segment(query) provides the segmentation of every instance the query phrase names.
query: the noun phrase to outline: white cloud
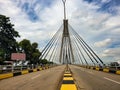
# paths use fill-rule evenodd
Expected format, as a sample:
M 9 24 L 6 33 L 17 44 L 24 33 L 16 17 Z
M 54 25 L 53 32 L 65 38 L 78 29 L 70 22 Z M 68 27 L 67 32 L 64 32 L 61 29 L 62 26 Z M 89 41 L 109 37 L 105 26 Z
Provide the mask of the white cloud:
M 110 1 L 111 0 L 102 0 L 102 3 L 106 3 Z
M 119 16 L 114 16 L 109 18 L 104 24 L 104 30 L 108 30 L 114 27 L 119 26 L 120 26 L 120 21 L 119 23 L 120 16 L 118 15 Z
M 40 41 L 41 43 L 43 39 L 44 41 L 50 39 L 60 26 L 63 23 L 59 23 L 60 19 L 61 16 L 62 18 L 61 14 L 57 13 L 56 13 L 56 17 L 54 16 L 55 12 L 59 12 L 60 11 L 57 11 L 58 6 L 56 5 L 50 8 L 47 8 L 39 13 L 38 13 L 40 18 L 42 19 L 36 22 L 34 22 L 30 21 L 26 13 L 21 10 L 21 8 L 16 5 L 16 3 L 9 0 L 3 1 L 0 0 L 0 5 L 1 5 L 0 9 L 0 13 L 5 15 L 9 17 L 10 17 L 11 21 L 11 22 L 15 24 L 15 28 L 19 33 L 21 37 L 22 38 L 18 39 L 19 41 L 25 38 L 31 40 L 33 42 L 35 41 L 39 43 Z M 21 4 L 22 3 L 24 3 L 24 0 L 22 0 Z M 37 7 L 35 9 L 39 7 L 37 5 Z M 31 3 L 30 1 L 29 3 Z M 46 14 L 47 13 L 49 14 Z
M 113 48 L 105 50 L 103 52 L 102 56 L 105 57 L 113 57 L 115 61 L 116 60 L 120 59 L 120 48 L 119 47 L 117 48 Z
M 87 3 L 82 0 L 67 0 L 67 4 L 66 2 L 67 8 L 67 17 L 69 20 L 69 22 L 78 33 L 92 46 L 93 46 L 93 43 L 95 43 L 94 45 L 97 47 L 98 51 L 103 49 L 104 47 L 106 51 L 102 52 L 104 51 L 98 52 L 108 56 L 110 56 L 107 54 L 113 50 L 106 47 L 108 44 L 112 44 L 114 42 L 111 40 L 117 40 L 120 36 L 119 31 L 120 33 L 120 16 L 111 16 L 110 14 L 98 12 L 95 10 L 99 8 L 99 6 Z M 45 7 L 43 10 L 40 3 L 33 7 L 40 19 L 41 20 L 35 21 L 37 22 L 32 22 L 29 18 L 25 11 L 21 10 L 21 9 L 20 5 L 19 7 L 16 5 L 20 3 L 23 4 L 26 2 L 28 2 L 30 6 L 32 4 L 31 0 L 21 0 L 21 2 L 20 2 L 16 0 L 18 2 L 14 2 L 11 0 L 0 0 L 0 14 L 3 14 L 11 18 L 11 21 L 14 25 L 15 23 L 15 28 L 19 33 L 21 36 L 21 38 L 17 40 L 19 40 L 19 41 L 25 38 L 30 40 L 33 42 L 35 41 L 39 43 L 39 47 L 42 48 L 46 45 L 45 41 L 51 39 L 51 38 L 53 35 L 59 28 L 63 22 L 62 23 L 63 15 L 63 5 L 61 1 L 62 0 L 55 0 L 55 2 L 51 5 L 53 6 Z M 117 54 L 118 50 L 116 49 L 114 49 L 114 53 L 116 52 Z M 114 57 L 117 56 L 115 57 L 119 57 L 114 54 L 110 55 Z M 102 0 L 102 2 L 106 2 L 109 0 Z M 36 0 L 32 0 L 34 4 L 35 1 Z
M 105 39 L 105 40 L 97 42 L 94 43 L 94 46 L 99 47 L 104 47 L 111 43 L 112 40 L 110 39 Z
M 120 32 L 120 28 L 117 28 L 113 30 L 110 32 L 114 34 L 119 34 Z

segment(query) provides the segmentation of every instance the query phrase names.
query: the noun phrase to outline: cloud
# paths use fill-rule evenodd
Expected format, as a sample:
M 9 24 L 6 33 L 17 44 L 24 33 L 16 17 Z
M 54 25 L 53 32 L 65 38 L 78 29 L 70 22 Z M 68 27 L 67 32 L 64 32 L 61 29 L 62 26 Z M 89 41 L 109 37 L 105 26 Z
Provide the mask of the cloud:
M 99 54 L 104 54 L 103 56 L 109 57 L 108 53 L 107 53 L 103 51 L 108 50 L 109 53 L 112 50 L 117 53 L 118 51 L 117 49 L 120 45 L 120 40 L 119 42 L 120 36 L 120 9 L 119 5 L 120 3 L 115 0 L 117 3 L 114 5 L 109 3 L 115 1 L 113 0 L 89 0 L 88 4 L 87 0 L 67 0 L 66 9 L 67 7 L 67 17 L 69 20 L 70 25 L 78 32 L 80 36 L 82 36 L 85 41 Z M 10 17 L 12 23 L 15 24 L 15 28 L 19 33 L 21 36 L 21 38 L 17 39 L 19 41 L 25 38 L 31 40 L 31 42 L 38 42 L 39 44 L 39 48 L 42 50 L 50 39 L 63 23 L 63 5 L 61 1 L 62 0 L 0 0 L 0 14 L 3 14 L 9 17 Z M 108 10 L 112 10 L 110 8 L 114 7 L 113 9 L 117 11 L 118 12 L 114 15 L 106 11 L 105 13 L 104 9 L 107 10 L 107 7 L 102 7 L 106 4 L 105 3 L 109 4 Z M 114 54 L 113 53 L 112 57 L 119 57 Z M 95 48 L 93 44 L 95 44 Z M 100 11 L 97 10 L 100 9 Z
M 117 8 L 118 7 L 120 6 L 120 1 L 118 0 L 83 0 L 89 3 L 91 3 L 95 5 L 98 5 L 99 6 L 98 11 L 106 13 L 110 13 L 112 15 L 117 15 L 119 12 Z
M 110 0 L 101 0 L 102 3 L 106 3 L 111 1 Z
M 5 15 L 9 17 L 10 17 L 11 21 L 11 22 L 15 24 L 15 28 L 19 33 L 21 36 L 22 37 L 18 39 L 19 41 L 25 38 L 29 39 L 33 42 L 35 41 L 39 43 L 40 42 L 49 40 L 52 36 L 58 29 L 62 23 L 58 24 L 60 19 L 59 17 L 60 15 L 59 13 L 55 14 L 57 15 L 55 19 L 54 17 L 54 12 L 57 12 L 58 4 L 50 8 L 47 8 L 47 7 L 43 10 L 40 11 L 37 16 L 40 16 L 38 17 L 42 19 L 41 20 L 37 19 L 39 20 L 35 22 L 34 21 L 30 19 L 29 15 L 27 12 L 27 11 L 29 12 L 30 7 L 26 9 L 26 12 L 23 10 L 22 5 L 24 5 L 25 2 L 26 4 L 25 0 L 20 0 L 16 2 L 12 2 L 12 0 L 8 0 L 4 1 L 0 1 L 0 5 L 1 5 L 0 9 L 0 13 Z M 30 0 L 27 0 L 28 4 L 31 4 Z M 34 7 L 35 9 L 39 7 L 41 6 L 39 6 L 35 7 L 34 5 Z M 42 44 L 41 46 L 39 46 L 41 49 Z M 20 4 L 19 6 L 17 5 Z M 31 14 L 30 16 L 32 16 Z M 37 14 L 37 11 L 36 12 Z M 47 13 L 49 14 L 46 14 Z
M 102 55 L 102 56 L 107 57 L 113 57 L 114 60 L 116 60 L 120 59 L 120 48 L 109 48 L 111 49 L 104 50 L 103 54 Z
M 105 40 L 97 42 L 96 42 L 93 44 L 97 47 L 104 47 L 108 45 L 109 45 L 109 42 L 110 44 L 112 40 L 110 39 L 105 39 Z

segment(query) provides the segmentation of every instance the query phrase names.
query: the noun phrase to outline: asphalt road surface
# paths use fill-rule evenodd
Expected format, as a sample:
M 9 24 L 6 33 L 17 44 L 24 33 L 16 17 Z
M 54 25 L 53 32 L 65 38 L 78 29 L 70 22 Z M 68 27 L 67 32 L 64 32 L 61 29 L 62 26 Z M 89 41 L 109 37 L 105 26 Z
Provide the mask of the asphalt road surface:
M 57 90 L 59 83 L 60 82 L 62 78 L 63 72 L 65 69 L 65 65 L 61 65 L 63 66 L 59 66 L 45 70 L 32 73 L 18 76 L 6 79 L 0 81 L 0 90 Z
M 69 65 L 69 67 L 70 67 L 73 74 L 73 76 L 75 80 L 75 82 L 77 86 L 78 90 L 120 90 L 120 75 L 113 74 L 109 73 L 101 72 L 102 71 L 97 71 L 89 69 L 82 68 L 77 66 Z

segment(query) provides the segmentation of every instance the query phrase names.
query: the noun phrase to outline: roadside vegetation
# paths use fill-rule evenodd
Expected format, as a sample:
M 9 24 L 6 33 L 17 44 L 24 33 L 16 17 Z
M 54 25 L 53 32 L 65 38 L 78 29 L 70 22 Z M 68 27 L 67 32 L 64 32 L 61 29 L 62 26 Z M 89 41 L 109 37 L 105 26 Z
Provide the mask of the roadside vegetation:
M 40 60 L 39 58 L 41 54 L 40 50 L 38 48 L 38 43 L 36 42 L 31 43 L 31 41 L 26 39 L 24 39 L 19 42 L 15 41 L 17 40 L 15 39 L 20 37 L 19 32 L 16 31 L 14 27 L 14 23 L 13 25 L 10 21 L 10 18 L 3 15 L 0 15 L 0 65 L 4 64 L 4 61 L 11 61 L 11 54 L 14 53 L 25 53 L 26 55 L 26 60 L 29 61 L 29 64 L 39 64 L 37 63 L 41 64 L 39 63 L 44 64 L 48 64 L 53 62 L 50 62 L 46 59 Z

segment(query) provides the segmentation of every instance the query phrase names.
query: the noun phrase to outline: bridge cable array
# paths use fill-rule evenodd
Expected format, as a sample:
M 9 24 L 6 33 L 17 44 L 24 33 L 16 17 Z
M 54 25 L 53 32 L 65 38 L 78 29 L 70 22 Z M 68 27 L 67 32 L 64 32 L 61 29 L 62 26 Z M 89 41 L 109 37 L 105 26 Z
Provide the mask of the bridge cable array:
M 40 57 L 41 61 L 42 59 L 46 59 L 50 61 L 48 62 L 52 62 L 64 64 L 78 64 L 78 63 L 82 65 L 95 65 L 93 66 L 100 65 L 98 66 L 103 65 L 103 66 L 105 65 L 101 59 L 99 57 L 90 47 L 83 39 L 84 38 L 80 37 L 78 33 L 73 29 L 71 25 L 68 24 L 68 20 L 66 18 L 66 0 L 62 0 L 64 7 L 64 17 L 63 24 L 55 34 L 43 50 L 42 53 L 42 55 Z
M 42 56 L 41 54 L 40 59 L 46 59 L 50 61 L 51 62 L 59 63 L 64 64 L 68 63 L 69 64 L 73 64 L 90 65 L 95 65 L 93 66 L 100 65 L 105 65 L 101 59 L 99 57 L 90 47 L 77 32 L 73 29 L 71 25 L 68 24 L 67 29 L 68 27 L 68 31 L 64 31 L 65 27 L 64 23 L 55 34 L 43 50 L 42 52 Z

